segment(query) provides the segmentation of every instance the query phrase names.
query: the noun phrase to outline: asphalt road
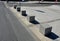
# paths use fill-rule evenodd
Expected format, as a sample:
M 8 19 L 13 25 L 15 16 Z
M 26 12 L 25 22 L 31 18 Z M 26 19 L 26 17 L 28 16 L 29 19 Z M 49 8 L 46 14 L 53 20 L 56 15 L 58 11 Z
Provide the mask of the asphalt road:
M 35 40 L 31 35 L 30 33 L 29 35 L 29 33 L 25 28 L 17 19 L 10 10 L 6 8 L 3 2 L 0 2 L 0 41 L 35 41 Z

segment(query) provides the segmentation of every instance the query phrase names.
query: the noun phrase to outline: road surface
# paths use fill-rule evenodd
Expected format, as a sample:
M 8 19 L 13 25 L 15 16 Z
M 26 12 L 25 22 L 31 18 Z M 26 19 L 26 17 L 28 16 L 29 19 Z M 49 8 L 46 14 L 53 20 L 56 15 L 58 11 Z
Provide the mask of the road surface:
M 3 2 L 0 2 L 0 41 L 35 41 L 35 39 L 29 34 L 29 32 L 25 29 L 25 27 L 21 24 L 9 9 L 6 8 Z M 16 29 L 13 28 L 16 28 Z M 16 29 L 18 29 L 16 30 Z

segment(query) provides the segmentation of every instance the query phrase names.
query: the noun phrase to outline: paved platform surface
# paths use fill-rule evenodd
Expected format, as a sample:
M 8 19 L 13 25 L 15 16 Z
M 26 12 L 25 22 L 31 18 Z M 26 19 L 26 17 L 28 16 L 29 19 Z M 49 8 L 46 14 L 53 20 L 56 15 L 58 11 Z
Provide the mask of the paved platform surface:
M 10 9 L 18 19 L 19 20 L 23 22 L 21 23 L 28 27 L 25 28 L 28 28 L 29 32 L 32 32 L 34 37 L 36 36 L 37 38 L 34 39 L 37 39 L 38 38 L 38 41 L 41 41 L 39 40 L 43 41 L 47 41 L 47 40 L 51 41 L 52 40 L 46 37 L 42 34 L 40 33 L 39 29 L 39 25 L 35 25 L 31 23 L 27 20 L 27 17 L 22 16 L 19 11 L 18 13 L 13 7 L 10 7 Z M 24 20 L 25 20 L 25 21 L 24 22 Z
M 36 16 L 36 20 L 40 23 L 46 23 L 50 25 L 51 27 L 52 25 L 53 30 L 52 28 L 52 33 L 53 34 L 49 35 L 49 38 L 55 39 L 56 37 L 56 40 L 54 41 L 59 41 L 60 39 L 60 5 L 50 5 L 52 6 L 42 7 L 26 7 L 22 6 L 21 8 L 25 9 L 26 10 L 28 15 L 32 15 Z
M 48 18 L 49 21 L 51 18 L 54 17 L 53 19 L 55 20 L 51 21 L 51 22 L 44 22 L 50 25 L 53 27 L 52 33 L 51 34 L 47 36 L 48 38 L 52 39 L 52 41 L 60 41 L 60 28 L 59 28 L 60 27 L 60 19 L 58 19 L 56 20 L 54 18 L 56 17 L 56 18 L 59 18 L 60 14 L 59 14 L 60 13 L 60 10 L 59 9 L 60 7 L 58 6 L 58 7 L 51 5 L 44 7 L 42 9 L 40 7 L 38 8 L 38 7 L 36 7 L 34 8 L 34 7 L 32 9 L 34 9 L 34 10 L 42 10 L 43 9 L 43 11 L 47 12 L 48 11 L 48 13 L 50 12 L 51 14 L 47 14 L 47 16 L 49 15 L 50 16 L 50 18 L 49 18 L 45 16 L 46 18 L 45 19 Z M 35 30 L 34 30 L 34 28 L 31 27 L 30 29 L 32 29 L 33 32 L 35 32 L 35 31 L 39 33 L 39 30 L 38 30 L 39 28 L 35 28 Z M 44 16 L 42 16 L 43 18 Z M 41 37 L 40 38 L 42 39 Z M 35 9 L 35 8 L 37 8 Z M 56 8 L 58 8 L 56 9 Z M 50 15 L 52 15 L 50 16 Z M 51 17 L 51 16 L 53 16 Z M 54 17 L 54 16 L 56 16 Z M 42 36 L 42 35 L 40 34 Z M 30 7 L 31 8 L 31 7 Z M 40 9 L 39 9 L 40 8 Z M 41 20 L 42 21 L 42 20 Z M 38 35 L 39 36 L 39 35 Z

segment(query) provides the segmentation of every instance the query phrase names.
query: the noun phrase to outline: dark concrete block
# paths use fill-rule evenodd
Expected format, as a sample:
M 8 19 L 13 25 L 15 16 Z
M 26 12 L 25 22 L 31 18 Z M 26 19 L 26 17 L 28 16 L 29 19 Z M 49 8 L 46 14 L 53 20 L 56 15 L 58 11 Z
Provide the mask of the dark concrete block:
M 14 9 L 16 9 L 17 5 L 14 5 Z
M 20 7 L 18 7 L 16 8 L 19 13 L 21 11 Z
M 26 16 L 29 18 L 27 18 L 29 22 L 34 22 L 35 20 L 35 16 Z
M 23 16 L 27 16 L 26 11 L 27 10 L 23 10 L 22 13 Z
M 47 24 L 40 24 L 40 32 L 45 35 L 46 35 L 50 34 L 52 30 L 52 26 L 51 26 Z

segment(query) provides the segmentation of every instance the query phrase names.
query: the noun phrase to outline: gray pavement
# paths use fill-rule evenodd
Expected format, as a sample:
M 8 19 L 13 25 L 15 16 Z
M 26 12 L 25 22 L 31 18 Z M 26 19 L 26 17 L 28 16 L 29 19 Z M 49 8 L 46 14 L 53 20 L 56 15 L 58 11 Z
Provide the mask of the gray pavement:
M 1 1 L 0 3 L 0 41 L 17 41 L 17 38 L 14 32 L 10 23 L 6 17 L 6 11 L 4 10 L 6 10 L 5 6 Z
M 33 7 L 44 6 L 42 7 L 46 6 L 55 5 L 60 5 L 60 3 L 52 3 L 48 2 L 47 4 L 47 2 L 43 3 L 45 2 L 38 3 L 34 3 L 22 2 L 11 2 L 11 1 L 8 3 L 11 8 L 14 4 L 18 4 L 20 6 L 26 6 Z
M 36 19 L 39 23 L 40 21 L 40 25 L 42 23 L 47 23 L 48 25 L 52 26 L 52 33 L 47 36 L 52 39 L 54 41 L 60 41 L 60 5 L 51 5 L 53 6 L 49 6 L 42 8 L 44 7 L 21 7 L 21 10 L 26 10 L 27 11 L 26 14 L 35 16 L 35 21 Z M 48 20 L 45 20 L 46 19 Z M 50 19 L 51 19 L 51 20 L 50 21 Z M 44 22 L 44 21 L 45 21 L 46 22 Z
M 0 2 L 0 41 L 35 41 L 35 40 L 29 33 L 25 28 L 17 19 L 10 10 L 6 8 L 3 2 Z
M 43 6 L 49 6 L 54 4 L 40 4 L 36 3 L 38 4 L 32 3 L 7 3 L 10 5 L 7 5 L 11 7 L 15 5 L 13 4 L 18 4 L 18 6 L 27 6 L 32 7 Z

